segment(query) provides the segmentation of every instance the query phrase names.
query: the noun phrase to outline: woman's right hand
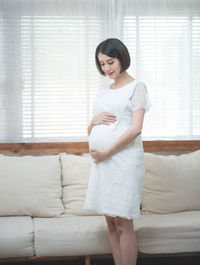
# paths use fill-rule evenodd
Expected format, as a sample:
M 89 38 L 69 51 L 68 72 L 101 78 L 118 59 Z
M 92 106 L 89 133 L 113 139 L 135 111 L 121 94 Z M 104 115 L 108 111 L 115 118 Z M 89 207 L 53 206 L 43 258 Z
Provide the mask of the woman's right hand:
M 117 117 L 116 116 L 111 114 L 107 112 L 101 112 L 101 113 L 97 115 L 92 118 L 91 122 L 93 126 L 96 125 L 101 124 L 105 124 L 109 125 L 111 123 L 116 121 L 117 119 Z

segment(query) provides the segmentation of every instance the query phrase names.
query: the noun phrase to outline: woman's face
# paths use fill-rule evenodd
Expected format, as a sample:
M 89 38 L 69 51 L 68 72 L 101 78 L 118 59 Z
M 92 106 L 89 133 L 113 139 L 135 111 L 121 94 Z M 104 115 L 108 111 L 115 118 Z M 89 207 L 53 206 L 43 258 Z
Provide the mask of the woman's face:
M 116 79 L 121 73 L 120 74 L 121 67 L 120 62 L 117 58 L 111 57 L 108 56 L 102 53 L 99 53 L 98 57 L 101 67 L 102 71 L 108 76 L 112 79 Z

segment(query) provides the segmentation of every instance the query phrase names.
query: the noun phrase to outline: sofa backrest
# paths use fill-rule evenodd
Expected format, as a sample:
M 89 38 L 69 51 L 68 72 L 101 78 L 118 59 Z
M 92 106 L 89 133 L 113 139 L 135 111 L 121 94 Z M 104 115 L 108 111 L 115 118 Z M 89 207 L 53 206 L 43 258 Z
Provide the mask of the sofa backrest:
M 144 155 L 145 159 L 146 173 L 144 179 L 142 197 L 142 213 L 171 213 L 176 212 L 200 210 L 200 150 L 191 153 L 178 155 L 162 155 L 146 153 Z
M 59 155 L 43 156 L 12 156 L 0 155 L 0 216 L 21 215 L 25 215 L 43 217 L 56 217 L 61 215 L 64 211 L 64 207 L 62 201 L 61 170 L 61 167 L 59 159 Z
M 82 156 L 66 153 L 61 153 L 54 155 L 0 155 L 0 216 L 19 215 L 27 215 L 41 217 L 61 217 L 71 215 L 98 215 L 96 212 L 83 210 L 83 205 L 87 189 L 92 160 L 89 154 L 85 152 Z M 195 152 L 183 151 L 177 150 L 176 155 L 172 152 L 168 151 L 161 153 L 145 153 L 146 172 L 143 185 L 142 204 L 142 213 L 167 213 L 181 211 L 199 210 L 200 192 L 199 184 L 200 176 L 200 150 Z M 188 192 L 191 198 L 188 200 Z M 184 152 L 186 154 L 179 154 Z

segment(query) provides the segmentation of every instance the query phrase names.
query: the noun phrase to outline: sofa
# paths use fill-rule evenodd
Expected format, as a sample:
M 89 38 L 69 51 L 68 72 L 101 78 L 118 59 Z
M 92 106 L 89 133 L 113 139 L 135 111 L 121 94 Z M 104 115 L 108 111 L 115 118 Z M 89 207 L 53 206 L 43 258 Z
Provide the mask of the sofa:
M 67 153 L 61 153 L 52 155 L 0 155 L 0 261 L 18 259 L 33 259 L 60 257 L 84 257 L 86 264 L 90 264 L 90 256 L 95 255 L 101 255 L 112 254 L 105 217 L 96 212 L 83 209 L 83 205 L 88 183 L 92 161 L 91 155 L 87 154 L 81 156 Z M 138 253 L 149 254 L 194 253 L 200 253 L 200 150 L 178 155 L 172 154 L 168 155 L 144 153 L 146 172 L 144 177 L 141 207 L 141 217 L 134 219 L 134 227 L 138 241 Z

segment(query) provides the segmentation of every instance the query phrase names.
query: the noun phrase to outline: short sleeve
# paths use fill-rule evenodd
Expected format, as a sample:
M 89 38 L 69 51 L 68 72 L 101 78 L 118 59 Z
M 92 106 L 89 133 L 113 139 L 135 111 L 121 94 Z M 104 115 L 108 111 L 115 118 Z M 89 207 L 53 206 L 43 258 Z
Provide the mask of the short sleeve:
M 152 105 L 148 95 L 148 92 L 146 86 L 143 82 L 141 82 L 136 85 L 136 86 L 133 94 L 130 99 L 131 99 L 132 106 L 132 110 L 133 112 L 140 109 L 140 108 L 144 108 L 145 109 L 145 113 L 150 109 Z

